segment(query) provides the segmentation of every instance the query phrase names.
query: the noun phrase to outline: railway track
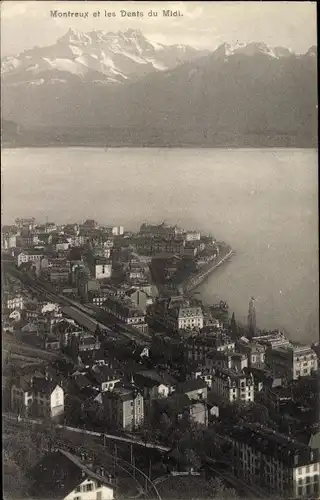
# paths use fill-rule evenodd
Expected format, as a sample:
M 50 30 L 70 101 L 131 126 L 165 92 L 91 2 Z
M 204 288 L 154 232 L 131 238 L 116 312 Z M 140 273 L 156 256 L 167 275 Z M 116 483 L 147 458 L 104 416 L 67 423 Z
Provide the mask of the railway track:
M 36 282 L 29 277 L 20 272 L 18 269 L 10 268 L 7 272 L 20 280 L 24 285 L 28 289 L 32 292 L 45 297 L 49 300 L 63 306 L 67 306 L 76 311 L 80 312 L 88 320 L 112 337 L 125 338 L 136 341 L 140 343 L 148 341 L 148 337 L 140 332 L 136 331 L 117 321 L 115 323 L 118 327 L 116 331 L 112 329 L 107 325 L 96 319 L 97 313 L 94 309 L 83 305 L 76 301 L 52 290 L 52 285 L 44 282 Z

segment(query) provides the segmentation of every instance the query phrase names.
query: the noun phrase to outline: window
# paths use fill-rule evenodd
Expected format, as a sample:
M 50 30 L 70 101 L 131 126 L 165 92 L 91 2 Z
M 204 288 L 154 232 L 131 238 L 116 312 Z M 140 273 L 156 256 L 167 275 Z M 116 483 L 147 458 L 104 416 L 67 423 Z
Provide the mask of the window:
M 78 486 L 75 491 L 76 493 L 77 491 L 77 493 L 81 491 L 81 488 L 82 487 Z
M 302 485 L 303 481 L 301 478 L 298 480 L 298 484 L 301 485 Z
M 97 492 L 96 496 L 96 500 L 102 500 L 102 492 L 100 491 L 98 492 Z
M 88 484 L 84 486 L 84 491 L 93 491 L 93 484 L 91 483 Z
M 318 469 L 318 464 L 314 464 L 313 467 L 313 471 L 317 471 Z
M 306 473 L 309 473 L 310 471 L 310 466 L 307 466 L 306 469 Z
M 74 500 L 81 500 L 81 496 L 76 496 L 75 495 Z

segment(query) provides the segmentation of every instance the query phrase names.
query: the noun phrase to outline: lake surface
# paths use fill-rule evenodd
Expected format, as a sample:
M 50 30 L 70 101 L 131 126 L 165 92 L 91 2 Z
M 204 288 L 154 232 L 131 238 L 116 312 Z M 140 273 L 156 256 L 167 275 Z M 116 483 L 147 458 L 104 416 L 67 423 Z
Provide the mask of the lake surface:
M 105 150 L 97 148 L 36 149 L 9 149 L 2 152 L 2 196 L 3 223 L 12 223 L 17 216 L 33 216 L 42 223 L 47 218 L 56 222 L 77 222 L 91 217 L 104 224 L 120 224 L 135 231 L 143 221 L 177 223 L 186 228 L 197 228 L 231 244 L 236 253 L 230 262 L 219 269 L 197 289 L 205 303 L 213 303 L 219 298 L 227 300 L 237 319 L 242 322 L 247 315 L 249 297 L 256 297 L 257 324 L 263 328 L 284 328 L 293 339 L 303 341 L 317 340 L 319 331 L 318 294 L 319 284 L 318 261 L 318 201 L 317 150 L 281 149 L 130 149 L 124 148 Z

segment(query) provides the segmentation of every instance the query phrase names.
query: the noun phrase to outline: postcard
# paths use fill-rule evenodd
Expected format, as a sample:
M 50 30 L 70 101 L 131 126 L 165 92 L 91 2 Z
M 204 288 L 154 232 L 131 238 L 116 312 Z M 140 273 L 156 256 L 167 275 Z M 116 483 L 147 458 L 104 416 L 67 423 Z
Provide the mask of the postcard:
M 319 499 L 319 325 L 317 63 L 316 2 L 200 1 L 6 1 L 1 2 L 2 312 L 4 499 L 118 500 L 131 498 L 174 500 L 237 498 Z

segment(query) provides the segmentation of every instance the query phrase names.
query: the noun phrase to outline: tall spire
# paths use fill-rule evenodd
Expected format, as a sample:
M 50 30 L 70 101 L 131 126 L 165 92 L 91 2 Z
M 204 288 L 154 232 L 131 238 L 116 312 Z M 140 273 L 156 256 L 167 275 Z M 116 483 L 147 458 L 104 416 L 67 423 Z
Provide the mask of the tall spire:
M 251 297 L 249 302 L 248 321 L 248 334 L 250 338 L 254 337 L 256 333 L 256 319 L 255 302 L 255 298 Z

